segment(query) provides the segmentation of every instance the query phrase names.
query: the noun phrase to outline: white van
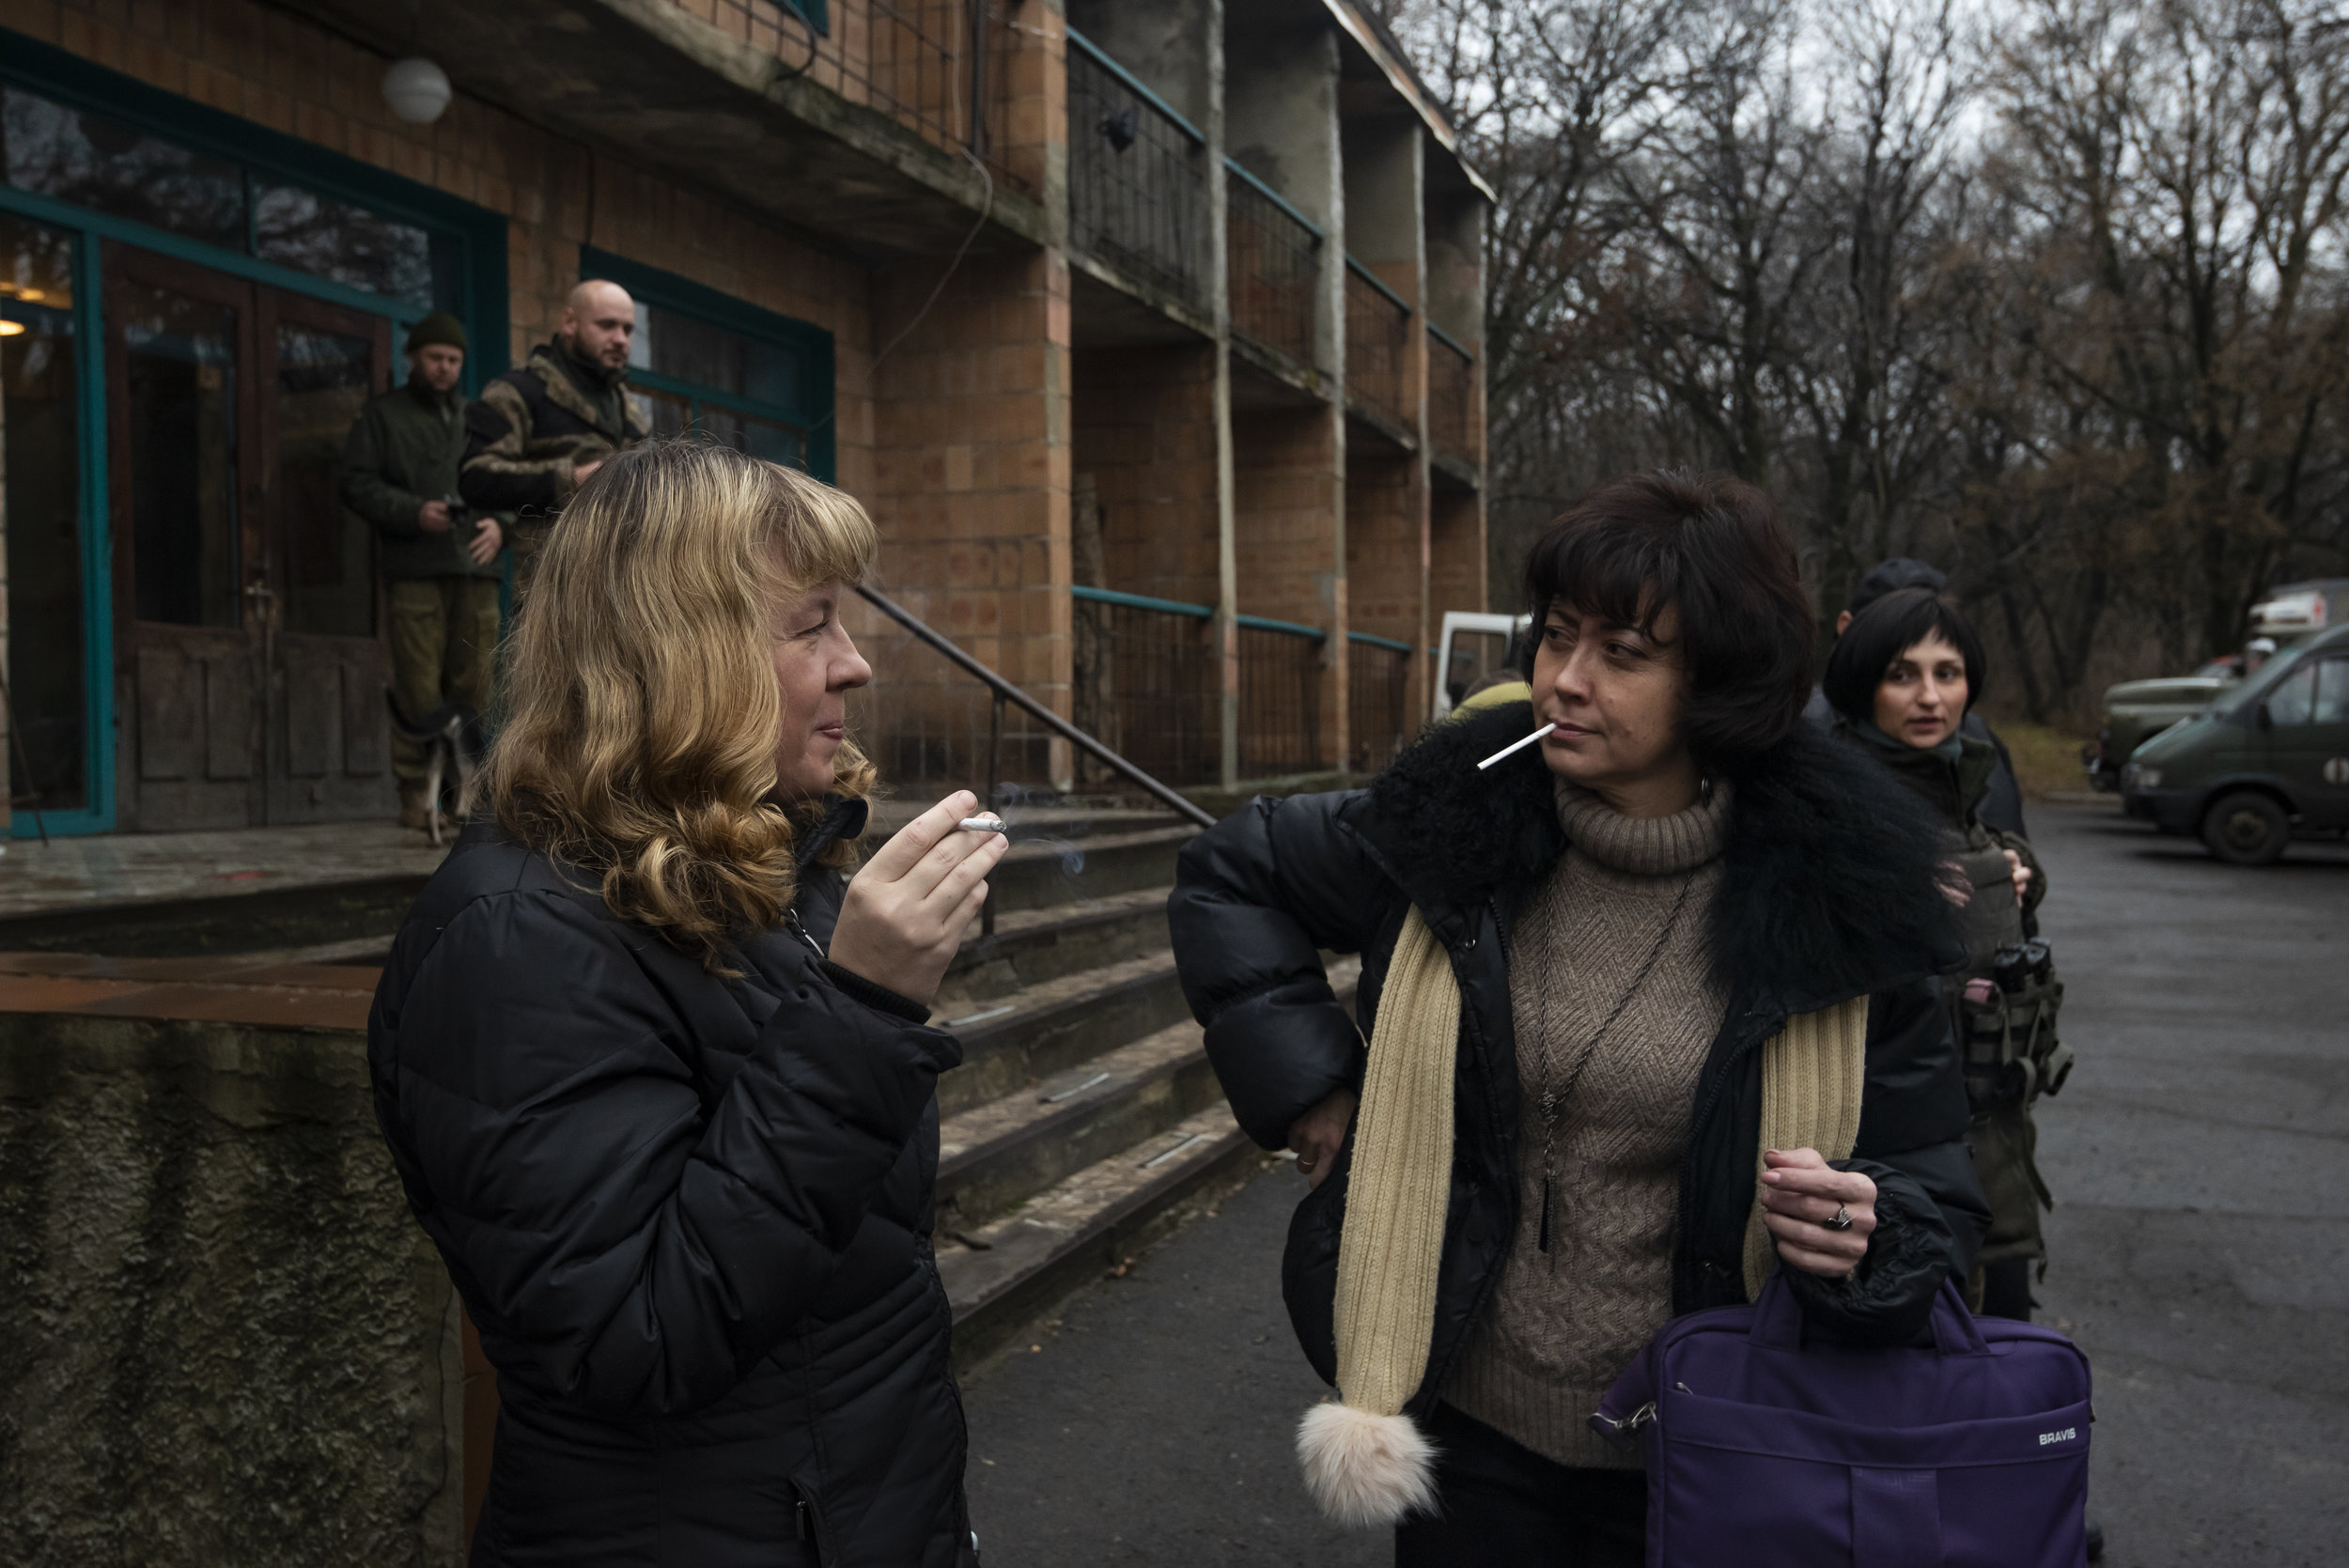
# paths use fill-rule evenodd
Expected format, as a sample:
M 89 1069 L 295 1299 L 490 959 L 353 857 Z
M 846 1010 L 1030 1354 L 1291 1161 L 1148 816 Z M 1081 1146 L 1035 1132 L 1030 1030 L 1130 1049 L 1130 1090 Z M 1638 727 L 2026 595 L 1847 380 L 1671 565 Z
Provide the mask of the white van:
M 1517 643 L 1531 627 L 1531 615 L 1448 611 L 1443 617 L 1431 709 L 1430 722 L 1443 720 L 1476 683 L 1493 672 L 1509 668 Z

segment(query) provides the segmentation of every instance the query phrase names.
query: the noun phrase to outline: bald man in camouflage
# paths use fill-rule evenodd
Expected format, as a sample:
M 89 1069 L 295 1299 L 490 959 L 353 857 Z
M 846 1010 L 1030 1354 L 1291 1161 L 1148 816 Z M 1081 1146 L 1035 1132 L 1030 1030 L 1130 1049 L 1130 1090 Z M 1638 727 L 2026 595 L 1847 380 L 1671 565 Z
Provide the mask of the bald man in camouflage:
M 517 592 L 524 588 L 538 551 L 562 505 L 604 458 L 644 440 L 650 433 L 627 395 L 626 375 L 635 325 L 634 303 L 625 289 L 606 280 L 582 282 L 569 292 L 554 339 L 532 350 L 525 365 L 493 379 L 466 411 L 467 448 L 459 484 L 463 501 L 478 510 L 514 513 L 517 521 L 508 537 L 515 555 Z

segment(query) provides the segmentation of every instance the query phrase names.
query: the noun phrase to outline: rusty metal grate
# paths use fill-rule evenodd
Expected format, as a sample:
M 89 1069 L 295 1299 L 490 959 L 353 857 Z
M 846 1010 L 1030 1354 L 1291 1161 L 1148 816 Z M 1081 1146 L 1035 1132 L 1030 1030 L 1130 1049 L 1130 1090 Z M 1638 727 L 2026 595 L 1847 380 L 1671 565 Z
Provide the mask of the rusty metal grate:
M 1205 309 L 1208 296 L 1206 242 L 1208 231 L 1206 158 L 1204 139 L 1196 130 L 1071 28 L 1066 52 L 1070 238 L 1072 248 L 1196 308 Z
M 1031 189 L 1002 158 L 1008 138 L 1010 63 L 1020 43 L 1016 23 L 985 0 L 833 0 L 815 12 L 825 23 L 819 32 L 798 7 L 770 0 L 671 0 L 678 8 L 714 26 L 736 40 L 773 55 L 792 72 L 855 103 L 880 112 L 945 151 L 977 156 L 996 179 Z
M 1385 418 L 1409 434 L 1417 430 L 1418 417 L 1407 384 L 1411 308 L 1358 261 L 1348 256 L 1345 284 L 1346 307 L 1346 377 L 1348 402 Z
M 1410 672 L 1410 645 L 1367 633 L 1351 632 L 1347 653 L 1349 765 L 1354 772 L 1374 773 L 1382 769 L 1399 752 L 1408 735 L 1408 693 Z
M 1227 272 L 1233 330 L 1306 367 L 1315 365 L 1315 293 L 1323 237 L 1321 231 L 1239 165 L 1227 160 Z
M 1428 329 L 1428 370 L 1427 412 L 1430 442 L 1437 451 L 1473 464 L 1478 459 L 1477 445 L 1473 438 L 1476 413 L 1476 368 L 1474 360 L 1463 346 L 1432 325 Z

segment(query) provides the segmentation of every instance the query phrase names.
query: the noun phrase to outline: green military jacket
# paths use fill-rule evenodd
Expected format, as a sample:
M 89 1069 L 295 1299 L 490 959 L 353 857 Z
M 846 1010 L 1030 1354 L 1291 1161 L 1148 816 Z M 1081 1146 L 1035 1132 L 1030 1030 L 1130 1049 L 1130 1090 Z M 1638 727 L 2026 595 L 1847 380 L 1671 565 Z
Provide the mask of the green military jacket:
M 495 556 L 486 565 L 475 566 L 463 551 L 474 528 L 462 520 L 441 534 L 425 531 L 417 519 L 422 504 L 456 494 L 466 441 L 465 399 L 460 393 L 436 394 L 412 376 L 408 384 L 369 400 L 353 425 L 346 441 L 337 486 L 342 502 L 379 531 L 383 576 L 394 580 L 458 576 L 498 577 L 502 570 Z

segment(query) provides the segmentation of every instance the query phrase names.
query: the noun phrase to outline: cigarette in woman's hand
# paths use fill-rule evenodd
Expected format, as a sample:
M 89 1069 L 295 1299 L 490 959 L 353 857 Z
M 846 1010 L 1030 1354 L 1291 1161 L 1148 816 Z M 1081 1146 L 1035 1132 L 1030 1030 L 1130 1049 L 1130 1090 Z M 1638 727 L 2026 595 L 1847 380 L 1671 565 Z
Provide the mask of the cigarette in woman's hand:
M 957 824 L 959 830 L 983 832 L 1001 833 L 1007 832 L 1007 825 L 1003 818 L 991 812 L 984 812 L 962 819 Z
M 1556 728 L 1558 724 L 1554 722 L 1544 725 L 1531 734 L 1512 743 L 1480 762 L 1477 766 L 1479 771 L 1485 770 L 1517 752 L 1540 740 Z

